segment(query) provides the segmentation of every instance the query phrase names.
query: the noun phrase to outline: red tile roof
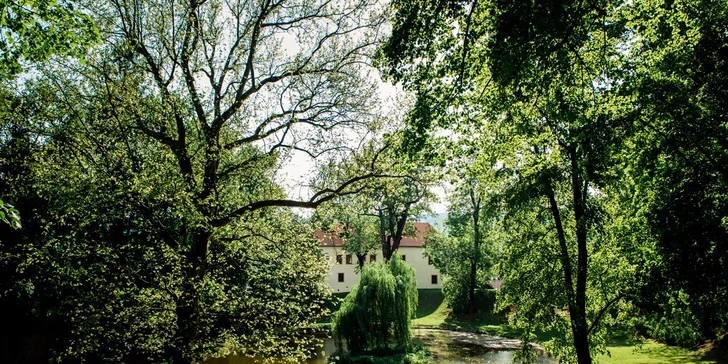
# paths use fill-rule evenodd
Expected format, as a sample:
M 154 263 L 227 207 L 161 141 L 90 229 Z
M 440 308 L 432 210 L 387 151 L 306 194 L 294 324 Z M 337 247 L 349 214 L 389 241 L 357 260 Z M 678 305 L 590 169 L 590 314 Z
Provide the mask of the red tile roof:
M 400 247 L 422 247 L 424 242 L 424 237 L 433 228 L 428 222 L 416 222 L 412 224 L 415 226 L 415 237 L 410 237 L 406 236 L 401 239 Z M 319 241 L 321 247 L 342 247 L 345 245 L 342 239 L 336 234 L 319 230 L 315 230 L 314 235 Z
M 321 230 L 316 230 L 314 233 L 314 237 L 318 239 L 320 246 L 325 247 L 342 247 L 345 245 L 342 240 L 341 237 L 336 234 L 328 232 L 325 232 Z

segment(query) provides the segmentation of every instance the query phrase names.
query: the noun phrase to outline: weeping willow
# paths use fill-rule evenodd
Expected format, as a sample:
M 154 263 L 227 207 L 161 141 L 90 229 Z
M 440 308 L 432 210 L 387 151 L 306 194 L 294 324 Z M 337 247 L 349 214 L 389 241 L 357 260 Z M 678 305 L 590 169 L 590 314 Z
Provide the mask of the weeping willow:
M 361 280 L 345 298 L 339 311 L 335 314 L 333 324 L 334 334 L 338 348 L 346 348 L 350 354 L 405 352 L 412 348 L 411 319 L 415 317 L 418 299 L 414 269 L 406 264 L 395 253 L 389 261 L 366 265 L 361 272 Z

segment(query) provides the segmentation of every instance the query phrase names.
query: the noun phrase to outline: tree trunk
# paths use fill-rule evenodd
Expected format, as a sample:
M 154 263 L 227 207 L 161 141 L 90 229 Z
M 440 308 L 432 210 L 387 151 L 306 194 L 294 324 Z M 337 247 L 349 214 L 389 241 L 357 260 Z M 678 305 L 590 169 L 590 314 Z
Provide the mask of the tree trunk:
M 357 253 L 356 255 L 358 263 L 359 269 L 362 270 L 366 261 L 366 254 L 359 254 Z
M 588 186 L 586 180 L 582 186 L 578 165 L 576 149 L 572 147 L 568 149 L 569 156 L 571 160 L 571 186 L 576 227 L 577 253 L 577 268 L 576 287 L 574 287 L 572 274 L 573 274 L 567 243 L 558 205 L 552 188 L 549 183 L 546 187 L 546 193 L 556 228 L 559 242 L 565 289 L 567 299 L 574 346 L 579 364 L 591 364 L 590 347 L 588 337 L 589 332 L 586 315 L 586 285 L 588 262 L 588 254 L 586 242 L 587 232 L 586 222 L 584 218 L 585 208 L 584 203 Z
M 382 241 L 382 253 L 384 261 L 389 261 L 393 252 L 391 248 L 390 242 L 392 237 L 390 236 L 386 236 Z
M 587 235 L 587 228 L 585 218 L 585 203 L 588 186 L 588 183 L 585 178 L 582 186 L 577 159 L 577 153 L 575 148 L 570 148 L 569 153 L 571 161 L 571 167 L 573 202 L 574 215 L 576 228 L 577 248 L 577 276 L 575 302 L 575 308 L 576 312 L 571 312 L 572 320 L 572 329 L 574 336 L 574 343 L 576 350 L 579 364 L 591 364 L 591 356 L 590 358 L 586 312 L 586 287 L 588 264 Z
M 579 364 L 591 364 L 592 360 L 590 355 L 590 351 L 587 328 L 586 327 L 586 319 L 585 315 L 579 315 L 579 318 L 576 319 L 577 323 L 573 318 L 572 320 L 572 333 L 574 337 L 573 341 L 577 356 L 577 360 Z
M 201 312 L 201 305 L 199 288 L 206 275 L 206 263 L 211 232 L 206 229 L 197 231 L 192 241 L 192 246 L 189 253 L 185 254 L 186 261 L 182 262 L 185 278 L 182 284 L 182 293 L 178 299 L 175 311 L 176 315 L 177 331 L 173 343 L 174 347 L 169 349 L 172 353 L 172 362 L 176 364 L 187 364 L 192 363 L 197 359 L 191 349 L 198 338 L 199 328 L 199 320 Z
M 409 210 L 412 204 L 416 203 L 419 199 L 414 201 L 408 202 L 402 211 L 398 212 L 392 206 L 386 207 L 388 213 L 385 217 L 383 208 L 378 210 L 378 215 L 380 222 L 380 236 L 382 243 L 382 251 L 384 260 L 389 261 L 393 253 L 397 251 L 401 242 L 409 215 Z
M 471 200 L 473 208 L 472 218 L 473 218 L 474 237 L 473 248 L 474 248 L 473 255 L 471 260 L 469 293 L 467 311 L 471 315 L 475 313 L 475 292 L 477 281 L 477 264 L 480 258 L 480 253 L 479 248 L 481 237 L 479 227 L 479 219 L 480 203 L 479 199 L 476 199 L 474 192 L 471 190 Z

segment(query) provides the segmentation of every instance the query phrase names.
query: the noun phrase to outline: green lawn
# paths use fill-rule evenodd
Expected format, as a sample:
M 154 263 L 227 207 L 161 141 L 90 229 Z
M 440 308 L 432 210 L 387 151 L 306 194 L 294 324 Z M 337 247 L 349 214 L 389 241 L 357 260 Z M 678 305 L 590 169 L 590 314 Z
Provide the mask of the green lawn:
M 493 335 L 514 338 L 519 338 L 519 331 L 508 325 L 504 317 L 493 315 L 482 315 L 470 320 L 461 320 L 453 318 L 447 308 L 440 290 L 419 290 L 419 303 L 417 313 L 417 317 L 413 322 L 415 326 L 484 332 Z M 652 341 L 647 341 L 640 346 L 633 343 L 623 342 L 615 342 L 608 347 L 611 356 L 603 355 L 598 358 L 600 363 L 607 364 L 655 364 L 659 363 L 672 364 L 709 364 L 728 363 L 727 359 L 714 359 L 718 355 L 701 349 L 693 351 L 677 347 L 670 346 Z M 546 333 L 540 333 L 536 340 L 541 342 L 549 340 L 551 336 Z
M 604 355 L 599 357 L 600 363 L 609 364 L 655 364 L 659 363 L 672 364 L 701 364 L 724 363 L 728 362 L 726 359 L 719 359 L 715 358 L 717 354 L 709 352 L 705 350 L 697 350 L 693 351 L 677 347 L 666 345 L 652 341 L 647 341 L 640 346 L 622 343 L 614 343 L 608 347 L 611 357 Z
M 469 320 L 462 320 L 453 318 L 444 301 L 444 297 L 439 289 L 429 289 L 425 290 L 419 290 L 417 317 L 413 322 L 414 325 L 420 327 L 433 327 L 446 329 L 472 331 L 480 332 L 503 337 L 516 338 L 520 337 L 520 332 L 516 329 L 508 325 L 507 321 L 504 316 L 495 314 L 479 315 Z M 542 341 L 550 339 L 548 334 L 537 335 L 537 340 Z

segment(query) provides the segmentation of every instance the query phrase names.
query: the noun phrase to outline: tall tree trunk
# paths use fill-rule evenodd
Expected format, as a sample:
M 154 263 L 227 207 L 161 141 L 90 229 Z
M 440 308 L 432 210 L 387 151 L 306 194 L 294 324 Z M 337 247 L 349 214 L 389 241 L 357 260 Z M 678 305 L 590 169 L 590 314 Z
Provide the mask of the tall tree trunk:
M 553 191 L 549 185 L 546 193 L 554 221 L 558 238 L 560 250 L 560 258 L 564 275 L 564 287 L 566 293 L 573 339 L 573 343 L 576 350 L 578 363 L 581 364 L 591 364 L 591 358 L 589 352 L 588 332 L 586 323 L 585 306 L 579 307 L 574 290 L 571 260 L 569 256 L 568 247 L 559 208 Z M 580 302 L 585 304 L 585 300 Z
M 471 190 L 471 201 L 473 209 L 472 213 L 474 233 L 473 236 L 473 246 L 474 250 L 471 260 L 470 275 L 469 292 L 467 312 L 471 315 L 475 313 L 475 292 L 477 281 L 477 264 L 480 259 L 480 252 L 479 248 L 481 239 L 479 225 L 480 202 L 479 198 L 476 198 L 474 191 Z
M 378 210 L 378 214 L 380 225 L 380 238 L 381 244 L 382 254 L 384 261 L 388 261 L 391 257 L 390 244 L 391 236 L 387 234 L 386 224 L 384 215 L 382 209 Z
M 393 253 L 397 251 L 401 243 L 409 212 L 409 207 L 407 207 L 398 218 L 394 219 L 394 214 L 390 212 L 389 216 L 385 217 L 382 211 L 379 211 L 380 227 L 380 236 L 382 243 L 382 252 L 384 261 L 389 261 Z M 390 220 L 388 224 L 385 221 L 386 217 Z
M 577 280 L 576 285 L 575 308 L 576 312 L 571 312 L 574 337 L 574 343 L 576 350 L 579 364 L 591 364 L 591 359 L 589 350 L 588 333 L 589 335 L 586 314 L 586 287 L 588 264 L 587 237 L 587 229 L 585 217 L 585 203 L 588 186 L 588 183 L 585 177 L 582 186 L 581 175 L 579 170 L 576 149 L 572 147 L 569 151 L 569 155 L 571 160 L 571 169 L 573 201 L 574 216 L 575 220 L 577 244 Z

